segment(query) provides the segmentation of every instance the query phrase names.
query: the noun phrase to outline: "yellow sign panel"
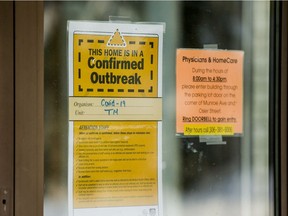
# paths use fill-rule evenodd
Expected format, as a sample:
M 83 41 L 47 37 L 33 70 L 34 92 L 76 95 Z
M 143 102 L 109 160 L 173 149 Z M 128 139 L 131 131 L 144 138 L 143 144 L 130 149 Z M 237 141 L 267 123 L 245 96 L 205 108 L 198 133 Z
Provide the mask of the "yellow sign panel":
M 128 122 L 96 122 L 78 121 L 74 123 L 74 165 L 73 169 L 74 181 L 74 208 L 93 208 L 98 207 L 119 206 L 158 205 L 158 159 L 157 134 L 158 128 L 156 122 L 136 122 L 132 121 Z
M 74 96 L 89 96 L 134 97 L 154 97 L 158 96 L 158 36 L 139 36 L 121 35 L 117 30 L 111 37 L 111 34 L 106 35 L 100 34 L 74 34 L 73 43 L 74 49 L 73 53 L 74 71 Z
M 146 212 L 151 212 L 151 215 L 162 216 L 162 195 L 161 152 L 162 141 L 161 137 L 162 123 L 162 45 L 164 28 L 162 24 L 137 24 L 70 21 L 68 26 L 69 54 L 69 144 L 68 202 L 69 208 L 68 216 L 108 215 L 113 216 L 129 216 L 142 215 Z
M 234 135 L 234 130 L 233 125 L 222 125 L 212 124 L 184 124 L 184 135 L 190 136 L 201 135 Z

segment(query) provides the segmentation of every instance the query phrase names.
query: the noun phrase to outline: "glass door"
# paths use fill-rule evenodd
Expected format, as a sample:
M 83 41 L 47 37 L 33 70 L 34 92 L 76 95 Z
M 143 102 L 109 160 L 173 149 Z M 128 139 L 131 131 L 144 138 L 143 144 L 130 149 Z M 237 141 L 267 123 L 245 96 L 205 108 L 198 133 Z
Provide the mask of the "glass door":
M 210 216 L 215 215 L 227 216 L 232 214 L 236 216 L 269 215 L 269 204 L 271 200 L 269 193 L 269 82 L 270 3 L 266 1 L 257 2 L 251 1 L 216 2 L 172 1 L 76 1 L 52 2 L 45 2 L 44 14 L 45 72 L 45 191 L 44 216 L 68 216 L 68 140 L 69 136 L 68 123 L 68 87 L 69 83 L 68 70 L 67 24 L 68 20 L 84 21 L 109 21 L 109 16 L 126 17 L 126 22 L 145 22 L 149 23 L 156 22 L 165 23 L 165 31 L 163 38 L 162 89 L 163 93 L 162 104 L 162 180 L 160 184 L 163 189 L 163 212 L 158 214 L 168 216 L 173 215 L 186 216 L 195 215 Z M 240 111 L 243 113 L 241 134 L 223 135 L 220 142 L 216 141 L 212 143 L 206 142 L 210 137 L 178 135 L 176 127 L 177 112 L 176 108 L 177 104 L 176 67 L 177 49 L 193 50 L 240 51 L 244 53 L 242 74 L 243 82 L 239 87 L 242 91 L 240 98 L 243 104 Z M 153 213 L 143 211 L 141 215 L 153 215 Z M 225 81 L 226 77 L 222 76 L 221 81 Z

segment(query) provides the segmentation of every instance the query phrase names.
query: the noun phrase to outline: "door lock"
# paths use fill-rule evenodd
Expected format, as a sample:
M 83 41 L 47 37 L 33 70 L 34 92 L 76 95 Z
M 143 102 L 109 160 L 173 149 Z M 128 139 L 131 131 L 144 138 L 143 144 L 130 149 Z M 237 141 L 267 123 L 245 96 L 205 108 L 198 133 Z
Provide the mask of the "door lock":
M 9 198 L 10 198 L 10 194 L 8 189 L 4 188 L 1 188 L 0 191 L 0 216 L 9 216 L 9 208 L 7 208 L 11 205 L 10 201 L 11 202 Z

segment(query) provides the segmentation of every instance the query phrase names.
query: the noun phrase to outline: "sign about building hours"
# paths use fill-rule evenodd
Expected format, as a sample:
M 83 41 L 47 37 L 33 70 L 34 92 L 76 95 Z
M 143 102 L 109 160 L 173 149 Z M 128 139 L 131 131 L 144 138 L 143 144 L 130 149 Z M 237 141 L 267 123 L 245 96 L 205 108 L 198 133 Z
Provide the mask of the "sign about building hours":
M 177 133 L 190 136 L 197 135 L 231 135 L 243 133 L 243 63 L 244 51 L 210 50 L 178 49 L 177 54 L 176 79 L 177 110 L 176 127 Z

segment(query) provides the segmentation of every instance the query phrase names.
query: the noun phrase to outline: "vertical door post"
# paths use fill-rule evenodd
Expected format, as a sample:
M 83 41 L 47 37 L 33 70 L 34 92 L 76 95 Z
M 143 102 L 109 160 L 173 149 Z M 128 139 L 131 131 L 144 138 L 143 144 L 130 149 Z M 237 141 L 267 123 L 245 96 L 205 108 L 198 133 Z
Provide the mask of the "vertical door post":
M 15 1 L 15 216 L 39 216 L 43 215 L 43 196 L 44 160 L 44 122 L 43 118 L 44 110 L 43 102 L 44 92 L 44 68 L 43 61 L 44 57 L 43 20 L 43 1 L 28 1 L 30 2 Z
M 0 142 L 0 216 L 13 215 L 14 201 L 14 127 L 14 62 L 13 58 L 14 46 L 13 38 L 14 40 L 13 17 L 13 2 L 0 2 L 0 137 L 1 135 Z

